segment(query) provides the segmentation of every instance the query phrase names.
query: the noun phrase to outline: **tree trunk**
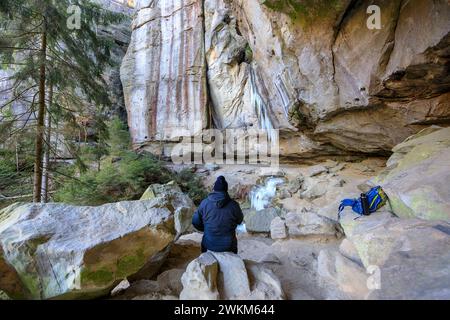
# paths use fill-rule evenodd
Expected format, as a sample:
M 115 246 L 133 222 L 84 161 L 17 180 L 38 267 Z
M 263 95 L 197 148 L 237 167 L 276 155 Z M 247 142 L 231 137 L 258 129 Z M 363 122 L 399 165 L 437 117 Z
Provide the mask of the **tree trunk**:
M 16 137 L 15 146 L 15 153 L 16 167 L 16 171 L 18 174 L 20 170 L 19 169 L 19 147 L 17 138 Z
M 35 154 L 34 177 L 34 185 L 33 202 L 41 202 L 42 172 L 42 161 L 44 133 L 45 101 L 45 97 L 46 69 L 46 54 L 47 44 L 46 23 L 44 20 L 44 29 L 42 34 L 41 51 L 41 63 L 40 67 L 39 88 L 39 103 L 37 119 L 37 127 L 35 147 Z
M 42 177 L 43 177 L 41 189 L 41 203 L 47 203 L 48 201 L 49 174 L 50 155 L 51 149 L 51 115 L 49 111 L 52 104 L 53 96 L 53 86 L 51 83 L 49 86 L 48 104 L 45 125 L 46 129 L 45 138 L 45 143 L 46 141 L 45 147 L 43 165 L 43 170 Z

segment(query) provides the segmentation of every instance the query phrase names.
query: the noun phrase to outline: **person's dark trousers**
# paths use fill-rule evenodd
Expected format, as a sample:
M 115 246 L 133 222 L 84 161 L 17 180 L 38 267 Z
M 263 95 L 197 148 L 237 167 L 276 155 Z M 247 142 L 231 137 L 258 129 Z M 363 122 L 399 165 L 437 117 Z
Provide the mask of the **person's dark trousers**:
M 201 247 L 201 252 L 204 253 L 208 251 L 208 250 L 203 244 L 202 242 Z M 231 252 L 235 254 L 238 254 L 238 250 L 237 249 L 233 249 L 227 252 Z

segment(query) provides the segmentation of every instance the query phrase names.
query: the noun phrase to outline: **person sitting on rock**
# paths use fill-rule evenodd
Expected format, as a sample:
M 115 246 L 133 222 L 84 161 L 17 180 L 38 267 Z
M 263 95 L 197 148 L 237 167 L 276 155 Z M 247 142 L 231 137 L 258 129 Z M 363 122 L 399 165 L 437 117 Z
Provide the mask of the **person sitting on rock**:
M 237 246 L 236 227 L 243 222 L 243 214 L 239 205 L 235 200 L 231 199 L 228 193 L 228 184 L 223 176 L 219 176 L 216 181 L 213 188 L 213 192 L 209 194 L 207 198 L 203 200 L 194 215 L 192 221 L 193 224 L 196 229 L 204 232 L 202 243 L 202 252 L 210 251 L 219 252 L 232 252 L 237 254 L 238 250 Z

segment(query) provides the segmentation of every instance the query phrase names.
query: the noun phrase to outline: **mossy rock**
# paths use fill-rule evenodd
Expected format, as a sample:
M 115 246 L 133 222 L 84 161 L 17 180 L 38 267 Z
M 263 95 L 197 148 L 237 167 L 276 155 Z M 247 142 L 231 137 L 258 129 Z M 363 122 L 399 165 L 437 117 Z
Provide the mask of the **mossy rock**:
M 154 192 L 152 187 L 150 185 L 149 189 L 148 187 L 142 196 L 141 196 L 140 200 L 150 200 L 156 198 L 156 196 Z
M 123 279 L 141 274 L 145 277 L 151 277 L 159 270 L 147 268 L 148 265 L 160 265 L 177 234 L 175 227 L 175 210 L 161 198 L 153 200 L 122 202 L 95 207 L 81 207 L 55 203 L 43 204 L 26 204 L 14 205 L 0 212 L 0 288 L 10 297 L 16 299 L 88 299 L 97 298 L 108 294 L 113 287 Z
M 182 193 L 181 189 L 180 188 L 176 183 L 175 181 L 170 181 L 169 183 L 165 184 L 154 184 L 149 186 L 143 194 L 140 199 L 141 200 L 149 200 L 154 199 L 157 197 L 167 197 L 173 195 L 173 194 Z
M 450 189 L 448 185 L 450 178 L 450 128 L 441 128 L 431 127 L 407 139 L 393 149 L 394 153 L 388 161 L 390 166 L 373 180 L 375 184 L 380 184 L 388 196 L 393 211 L 397 216 L 407 218 L 417 217 L 429 220 L 450 220 Z
M 333 17 L 343 9 L 346 2 L 341 0 L 264 0 L 262 4 L 271 10 L 283 13 L 289 16 L 294 23 L 299 23 L 304 26 L 312 25 L 319 20 Z

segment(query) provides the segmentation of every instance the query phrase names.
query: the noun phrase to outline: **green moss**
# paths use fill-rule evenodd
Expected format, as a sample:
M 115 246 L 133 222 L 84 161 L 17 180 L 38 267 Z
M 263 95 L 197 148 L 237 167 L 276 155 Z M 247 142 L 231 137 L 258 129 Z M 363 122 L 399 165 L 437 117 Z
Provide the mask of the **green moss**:
M 390 205 L 392 212 L 399 217 L 406 218 L 413 218 L 415 217 L 414 213 L 398 196 L 394 194 L 390 194 L 389 196 L 389 200 L 388 204 Z
M 335 14 L 343 8 L 343 0 L 266 0 L 261 4 L 274 11 L 281 12 L 288 15 L 294 22 L 299 22 L 304 26 L 313 24 L 317 20 L 329 17 Z
M 245 50 L 245 60 L 248 64 L 249 63 L 253 60 L 253 52 L 249 44 L 247 44 Z
M 141 197 L 140 200 L 150 200 L 156 198 L 156 196 L 152 188 L 152 186 L 148 187 L 147 189 Z
M 136 255 L 132 255 L 126 256 L 120 259 L 117 263 L 117 271 L 116 275 L 121 278 L 123 278 L 138 271 L 145 263 L 145 258 L 144 251 L 141 247 L 136 253 Z
M 412 192 L 409 205 L 411 207 L 411 211 L 415 213 L 419 218 L 430 220 L 448 220 L 448 213 L 444 205 L 440 202 L 436 201 L 432 198 L 428 197 L 434 193 L 434 191 L 431 187 L 423 186 L 421 188 Z
M 364 266 L 367 267 L 371 265 L 381 265 L 388 259 L 391 252 L 395 243 L 394 239 L 389 237 L 385 237 L 367 238 L 363 236 L 359 236 L 352 240 L 353 244 L 354 243 L 359 256 Z
M 41 283 L 39 277 L 33 273 L 22 273 L 19 275 L 23 285 L 29 291 L 31 299 L 41 299 Z
M 312 125 L 308 119 L 309 119 L 305 109 L 307 109 L 307 108 L 304 103 L 299 101 L 290 107 L 288 113 L 289 118 L 289 122 L 291 123 L 298 128 L 312 128 Z M 305 112 L 304 114 L 302 111 L 303 109 Z
M 103 266 L 97 270 L 90 270 L 88 266 L 84 268 L 81 273 L 81 284 L 92 284 L 102 286 L 109 284 L 115 280 L 118 279 L 124 278 L 131 274 L 136 273 L 145 263 L 145 258 L 144 249 L 140 247 L 135 253 L 135 255 L 128 255 L 121 258 L 115 263 L 111 263 Z
M 407 204 L 398 197 L 392 194 L 389 199 L 392 207 L 392 211 L 398 216 L 404 218 L 416 218 L 416 217 L 429 220 L 444 220 L 448 219 L 448 215 L 445 210 L 445 208 L 439 203 L 430 199 L 427 195 L 433 192 L 431 191 L 426 191 L 422 188 L 415 191 L 417 192 L 411 194 L 408 200 Z
M 27 243 L 27 251 L 26 255 L 25 264 L 19 262 L 18 273 L 23 286 L 29 292 L 29 296 L 33 299 L 42 299 L 43 293 L 43 288 L 47 286 L 45 283 L 51 280 L 39 276 L 37 271 L 35 267 L 37 262 L 34 259 L 37 247 L 49 241 L 50 236 L 42 236 L 31 239 Z
M 96 285 L 102 285 L 107 284 L 113 281 L 114 277 L 112 272 L 104 269 L 100 269 L 95 271 L 92 271 L 86 268 L 82 270 L 81 275 L 81 282 L 82 284 L 87 283 L 92 283 Z
M 38 247 L 39 246 L 49 241 L 50 237 L 51 236 L 45 235 L 39 237 L 31 239 L 27 242 L 27 245 L 29 249 L 29 252 L 30 256 L 34 256 L 36 251 Z
M 343 229 L 346 236 L 349 237 L 352 235 L 354 230 L 358 223 L 353 213 L 352 214 L 344 215 L 342 219 L 341 218 L 340 223 Z

